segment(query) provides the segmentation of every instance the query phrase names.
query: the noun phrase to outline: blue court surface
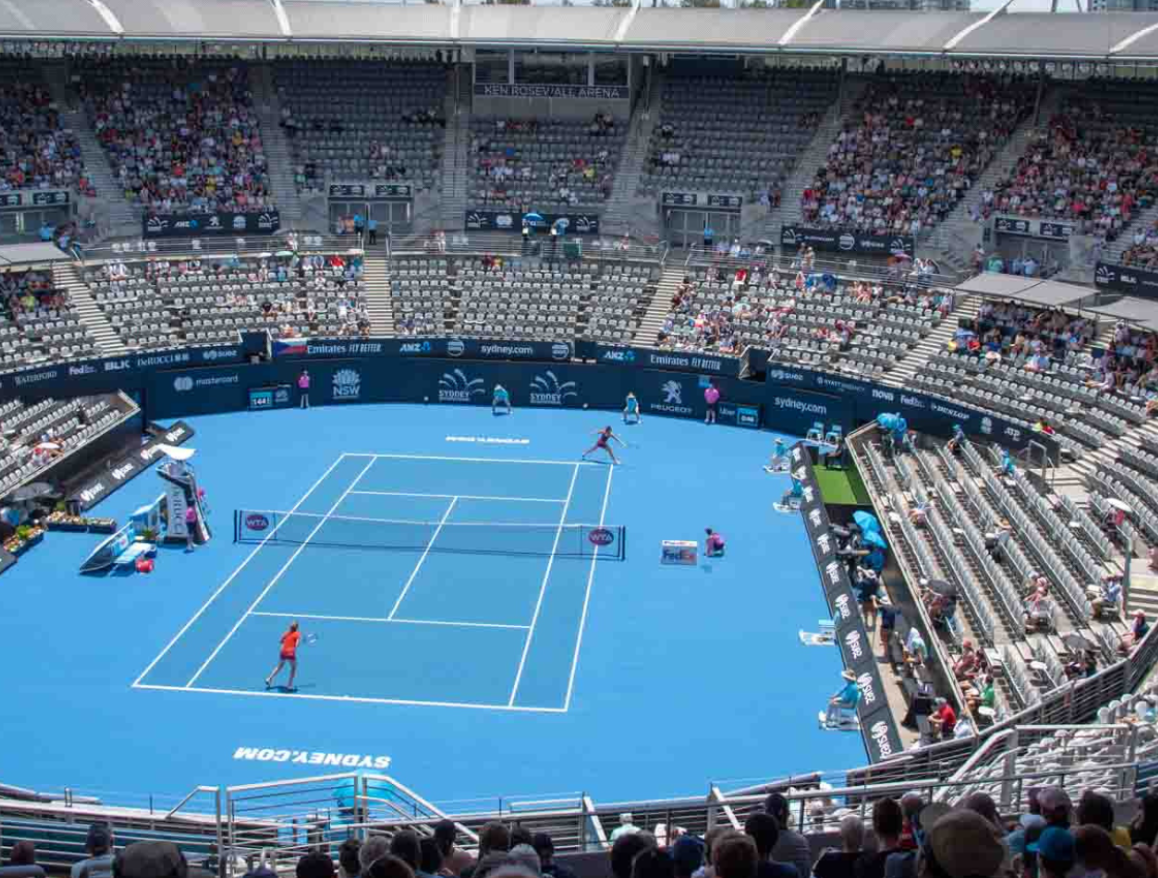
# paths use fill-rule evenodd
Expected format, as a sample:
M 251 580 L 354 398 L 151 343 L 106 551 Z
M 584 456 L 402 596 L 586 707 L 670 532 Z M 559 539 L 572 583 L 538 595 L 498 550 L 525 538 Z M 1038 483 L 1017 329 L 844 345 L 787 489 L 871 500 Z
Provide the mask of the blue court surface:
M 191 554 L 164 547 L 154 573 L 92 578 L 75 573 L 99 537 L 53 533 L 0 579 L 0 636 L 9 674 L 0 717 L 14 762 L 3 768 L 3 782 L 43 789 L 69 787 L 124 803 L 184 796 L 195 784 L 233 785 L 366 767 L 387 772 L 435 802 L 582 791 L 604 800 L 703 793 L 708 782 L 736 782 L 865 763 L 859 735 L 818 730 L 816 714 L 840 682 L 837 650 L 803 646 L 797 636 L 827 614 L 802 522 L 772 509 L 787 483 L 762 471 L 773 435 L 652 417 L 640 426 L 610 422 L 629 444 L 620 467 L 579 456 L 610 416 L 600 412 L 518 410 L 508 418 L 477 408 L 361 406 L 195 418 L 194 465 L 211 504 L 214 541 Z M 707 525 L 727 535 L 728 556 L 689 567 L 660 566 L 662 539 L 701 540 Z M 285 672 L 270 691 L 262 683 L 277 662 L 279 637 L 293 619 L 314 642 L 302 645 L 294 691 Z M 149 471 L 95 510 L 119 520 L 161 492 L 160 480 Z M 234 509 L 241 530 L 247 541 L 234 543 Z

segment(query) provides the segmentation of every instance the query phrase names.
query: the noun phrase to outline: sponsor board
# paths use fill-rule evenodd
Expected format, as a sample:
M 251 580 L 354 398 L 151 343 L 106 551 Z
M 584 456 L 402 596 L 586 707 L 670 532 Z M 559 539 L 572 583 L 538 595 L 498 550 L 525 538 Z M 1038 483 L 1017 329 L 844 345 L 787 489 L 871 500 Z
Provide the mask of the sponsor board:
M 71 196 L 68 190 L 21 190 L 12 192 L 0 193 L 0 209 L 28 207 L 41 207 L 64 206 L 70 204 Z
M 740 375 L 743 359 L 738 357 L 679 352 L 606 345 L 579 340 L 575 346 L 575 355 L 580 358 L 602 363 L 633 366 L 637 368 L 687 372 L 717 376 L 736 377 Z
M 1097 262 L 1095 270 L 1095 283 L 1097 287 L 1127 294 L 1133 296 L 1151 299 L 1158 299 L 1158 272 L 1102 262 Z
M 525 223 L 539 233 L 558 227 L 563 235 L 598 235 L 600 230 L 600 218 L 599 214 L 581 213 L 524 213 L 491 209 L 478 208 L 466 210 L 464 219 L 466 231 L 521 231 Z
M 998 234 L 1004 234 L 1058 240 L 1066 240 L 1077 232 L 1077 227 L 1075 223 L 1032 219 L 1010 216 L 997 216 L 994 220 L 994 231 Z
M 413 188 L 412 184 L 394 183 L 348 182 L 339 182 L 328 185 L 328 197 L 332 199 L 348 199 L 394 201 L 407 201 L 413 199 Z
M 781 245 L 795 249 L 805 246 L 827 252 L 840 252 L 852 254 L 885 256 L 902 253 L 912 256 L 915 252 L 913 236 L 895 234 L 875 235 L 853 230 L 817 228 L 794 225 L 783 225 L 781 231 Z
M 454 358 L 489 360 L 564 361 L 571 359 L 573 347 L 570 342 L 516 341 L 487 341 L 475 339 L 445 338 L 419 339 L 375 339 L 319 338 L 311 337 L 272 341 L 272 355 L 279 359 L 342 359 L 359 357 Z
M 528 401 L 531 406 L 547 406 L 562 407 L 578 400 L 578 384 L 574 381 L 561 381 L 557 375 L 551 370 L 547 370 L 542 373 L 536 375 L 531 379 Z
M 438 380 L 437 397 L 438 402 L 457 403 L 471 403 L 483 401 L 487 394 L 484 380 L 480 378 L 471 378 L 459 367 L 444 373 Z
M 627 100 L 630 94 L 628 86 L 592 86 L 561 84 L 476 83 L 474 87 L 474 95 L 478 97 L 538 99 L 589 99 L 603 101 L 614 101 Z
M 239 746 L 234 750 L 233 759 L 241 761 L 276 762 L 307 765 L 384 770 L 391 765 L 391 757 L 383 756 L 316 751 L 303 749 Z
M 147 214 L 143 221 L 143 237 L 148 238 L 179 237 L 197 237 L 203 235 L 231 234 L 238 235 L 271 235 L 280 228 L 280 216 L 276 208 L 254 213 L 237 213 L 221 211 L 201 214 Z
M 109 463 L 105 468 L 94 474 L 69 498 L 70 502 L 75 503 L 81 511 L 87 511 L 132 479 L 147 469 L 161 454 L 161 447 L 165 445 L 176 446 L 182 444 L 193 436 L 193 429 L 183 421 L 178 421 L 167 429 L 155 432 L 143 445 L 123 457 Z
M 342 368 L 333 373 L 331 389 L 332 399 L 336 402 L 348 402 L 360 400 L 362 381 L 361 373 L 357 369 L 351 368 Z

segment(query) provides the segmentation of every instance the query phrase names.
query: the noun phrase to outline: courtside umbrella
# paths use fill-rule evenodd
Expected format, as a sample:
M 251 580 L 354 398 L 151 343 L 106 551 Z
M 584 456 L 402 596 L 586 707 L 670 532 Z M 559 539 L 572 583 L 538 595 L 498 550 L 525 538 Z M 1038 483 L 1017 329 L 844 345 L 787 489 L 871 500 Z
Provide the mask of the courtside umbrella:
M 862 530 L 866 532 L 870 531 L 881 532 L 881 527 L 879 521 L 874 515 L 866 511 L 861 510 L 854 513 L 853 520 Z

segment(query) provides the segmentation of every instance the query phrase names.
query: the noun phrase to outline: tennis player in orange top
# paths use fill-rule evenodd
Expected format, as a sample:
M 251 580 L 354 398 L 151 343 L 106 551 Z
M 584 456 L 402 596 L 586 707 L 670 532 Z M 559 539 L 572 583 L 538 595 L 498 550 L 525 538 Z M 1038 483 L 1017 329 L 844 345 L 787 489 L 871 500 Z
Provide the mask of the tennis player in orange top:
M 297 621 L 291 623 L 288 629 L 280 638 L 280 651 L 278 664 L 265 680 L 266 689 L 271 688 L 273 681 L 288 662 L 290 671 L 287 689 L 293 691 L 297 665 L 296 651 L 301 641 L 301 635 Z

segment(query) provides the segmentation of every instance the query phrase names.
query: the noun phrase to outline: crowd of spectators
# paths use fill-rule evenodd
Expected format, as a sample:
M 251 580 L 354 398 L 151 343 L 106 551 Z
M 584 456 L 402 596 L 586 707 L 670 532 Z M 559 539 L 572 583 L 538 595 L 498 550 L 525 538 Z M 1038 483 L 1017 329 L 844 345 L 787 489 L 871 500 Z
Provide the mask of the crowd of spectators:
M 46 310 L 67 309 L 69 304 L 66 292 L 54 287 L 51 272 L 43 270 L 28 270 L 26 271 L 13 271 L 0 274 L 0 297 L 5 315 L 16 321 L 21 315 L 34 314 L 42 309 Z
M 1131 245 L 1123 251 L 1120 260 L 1123 265 L 1152 270 L 1158 269 L 1158 223 L 1154 223 L 1149 227 L 1137 227 L 1133 233 Z
M 115 179 L 122 185 L 126 197 L 156 214 L 223 211 L 258 212 L 273 206 L 263 142 L 249 84 L 247 68 L 233 60 L 227 63 L 199 62 L 183 58 L 88 59 L 77 65 L 73 80 L 89 114 L 97 139 L 108 152 Z
M 827 161 L 801 199 L 804 222 L 884 234 L 917 234 L 941 221 L 982 172 L 1033 105 L 1035 86 L 1023 80 L 966 75 L 924 73 L 883 78 L 870 83 L 855 107 L 860 120 L 845 126 L 830 146 Z
M 27 82 L 7 81 L 0 83 L 0 190 L 59 188 L 64 189 L 74 188 L 86 195 L 95 195 L 91 182 L 86 176 L 80 145 L 75 134 L 62 126 L 59 113 L 46 86 Z
M 471 151 L 476 157 L 474 187 L 469 197 L 472 203 L 515 209 L 535 210 L 555 205 L 572 207 L 599 203 L 611 196 L 615 166 L 619 158 L 625 131 L 610 114 L 597 113 L 588 124 L 558 120 L 512 119 L 478 120 L 472 136 Z
M 1066 878 L 1077 875 L 1111 878 L 1158 878 L 1158 859 L 1153 848 L 1158 831 L 1158 796 L 1146 794 L 1132 804 L 1133 816 L 1120 821 L 1114 800 L 1099 790 L 1087 789 L 1075 804 L 1063 787 L 1044 785 L 1027 789 L 1025 810 L 1003 815 L 991 795 L 978 791 L 959 794 L 954 803 L 931 801 L 918 791 L 874 801 L 867 822 L 856 809 L 835 809 L 839 829 L 832 843 L 814 856 L 808 839 L 797 830 L 792 802 L 776 792 L 742 818 L 742 829 L 720 824 L 700 838 L 676 826 L 658 825 L 654 833 L 636 825 L 627 813 L 612 834 L 605 873 L 610 878 L 985 878 Z M 362 840 L 351 837 L 338 847 L 336 862 L 330 849 L 320 848 L 301 855 L 293 870 L 298 878 L 574 878 L 575 872 L 557 856 L 551 835 L 495 821 L 479 829 L 477 856 L 457 846 L 455 823 L 443 819 L 429 835 L 407 829 Z M 214 859 L 192 864 L 171 841 L 141 841 L 117 849 L 111 828 L 95 823 L 88 832 L 85 858 L 73 865 L 70 878 L 208 878 Z M 37 852 L 32 842 L 24 841 L 12 845 L 7 865 L 36 869 Z M 256 858 L 248 864 L 247 878 L 276 878 L 275 864 Z
M 983 195 L 984 213 L 1012 214 L 1026 217 L 1082 223 L 1085 232 L 1112 241 L 1139 211 L 1153 202 L 1155 191 L 1155 132 L 1135 119 L 1120 117 L 1100 99 L 1071 97 L 1043 130 L 1036 133 L 1008 178 Z
M 1027 370 L 1044 372 L 1049 371 L 1051 358 L 1064 360 L 1068 354 L 1083 350 L 1097 332 L 1097 322 L 1081 315 L 1070 314 L 1059 308 L 1044 309 L 1032 307 L 1017 301 L 999 302 L 986 300 L 980 307 L 971 327 L 963 326 L 949 343 L 951 351 L 965 350 L 971 352 L 1015 357 L 1025 355 Z

